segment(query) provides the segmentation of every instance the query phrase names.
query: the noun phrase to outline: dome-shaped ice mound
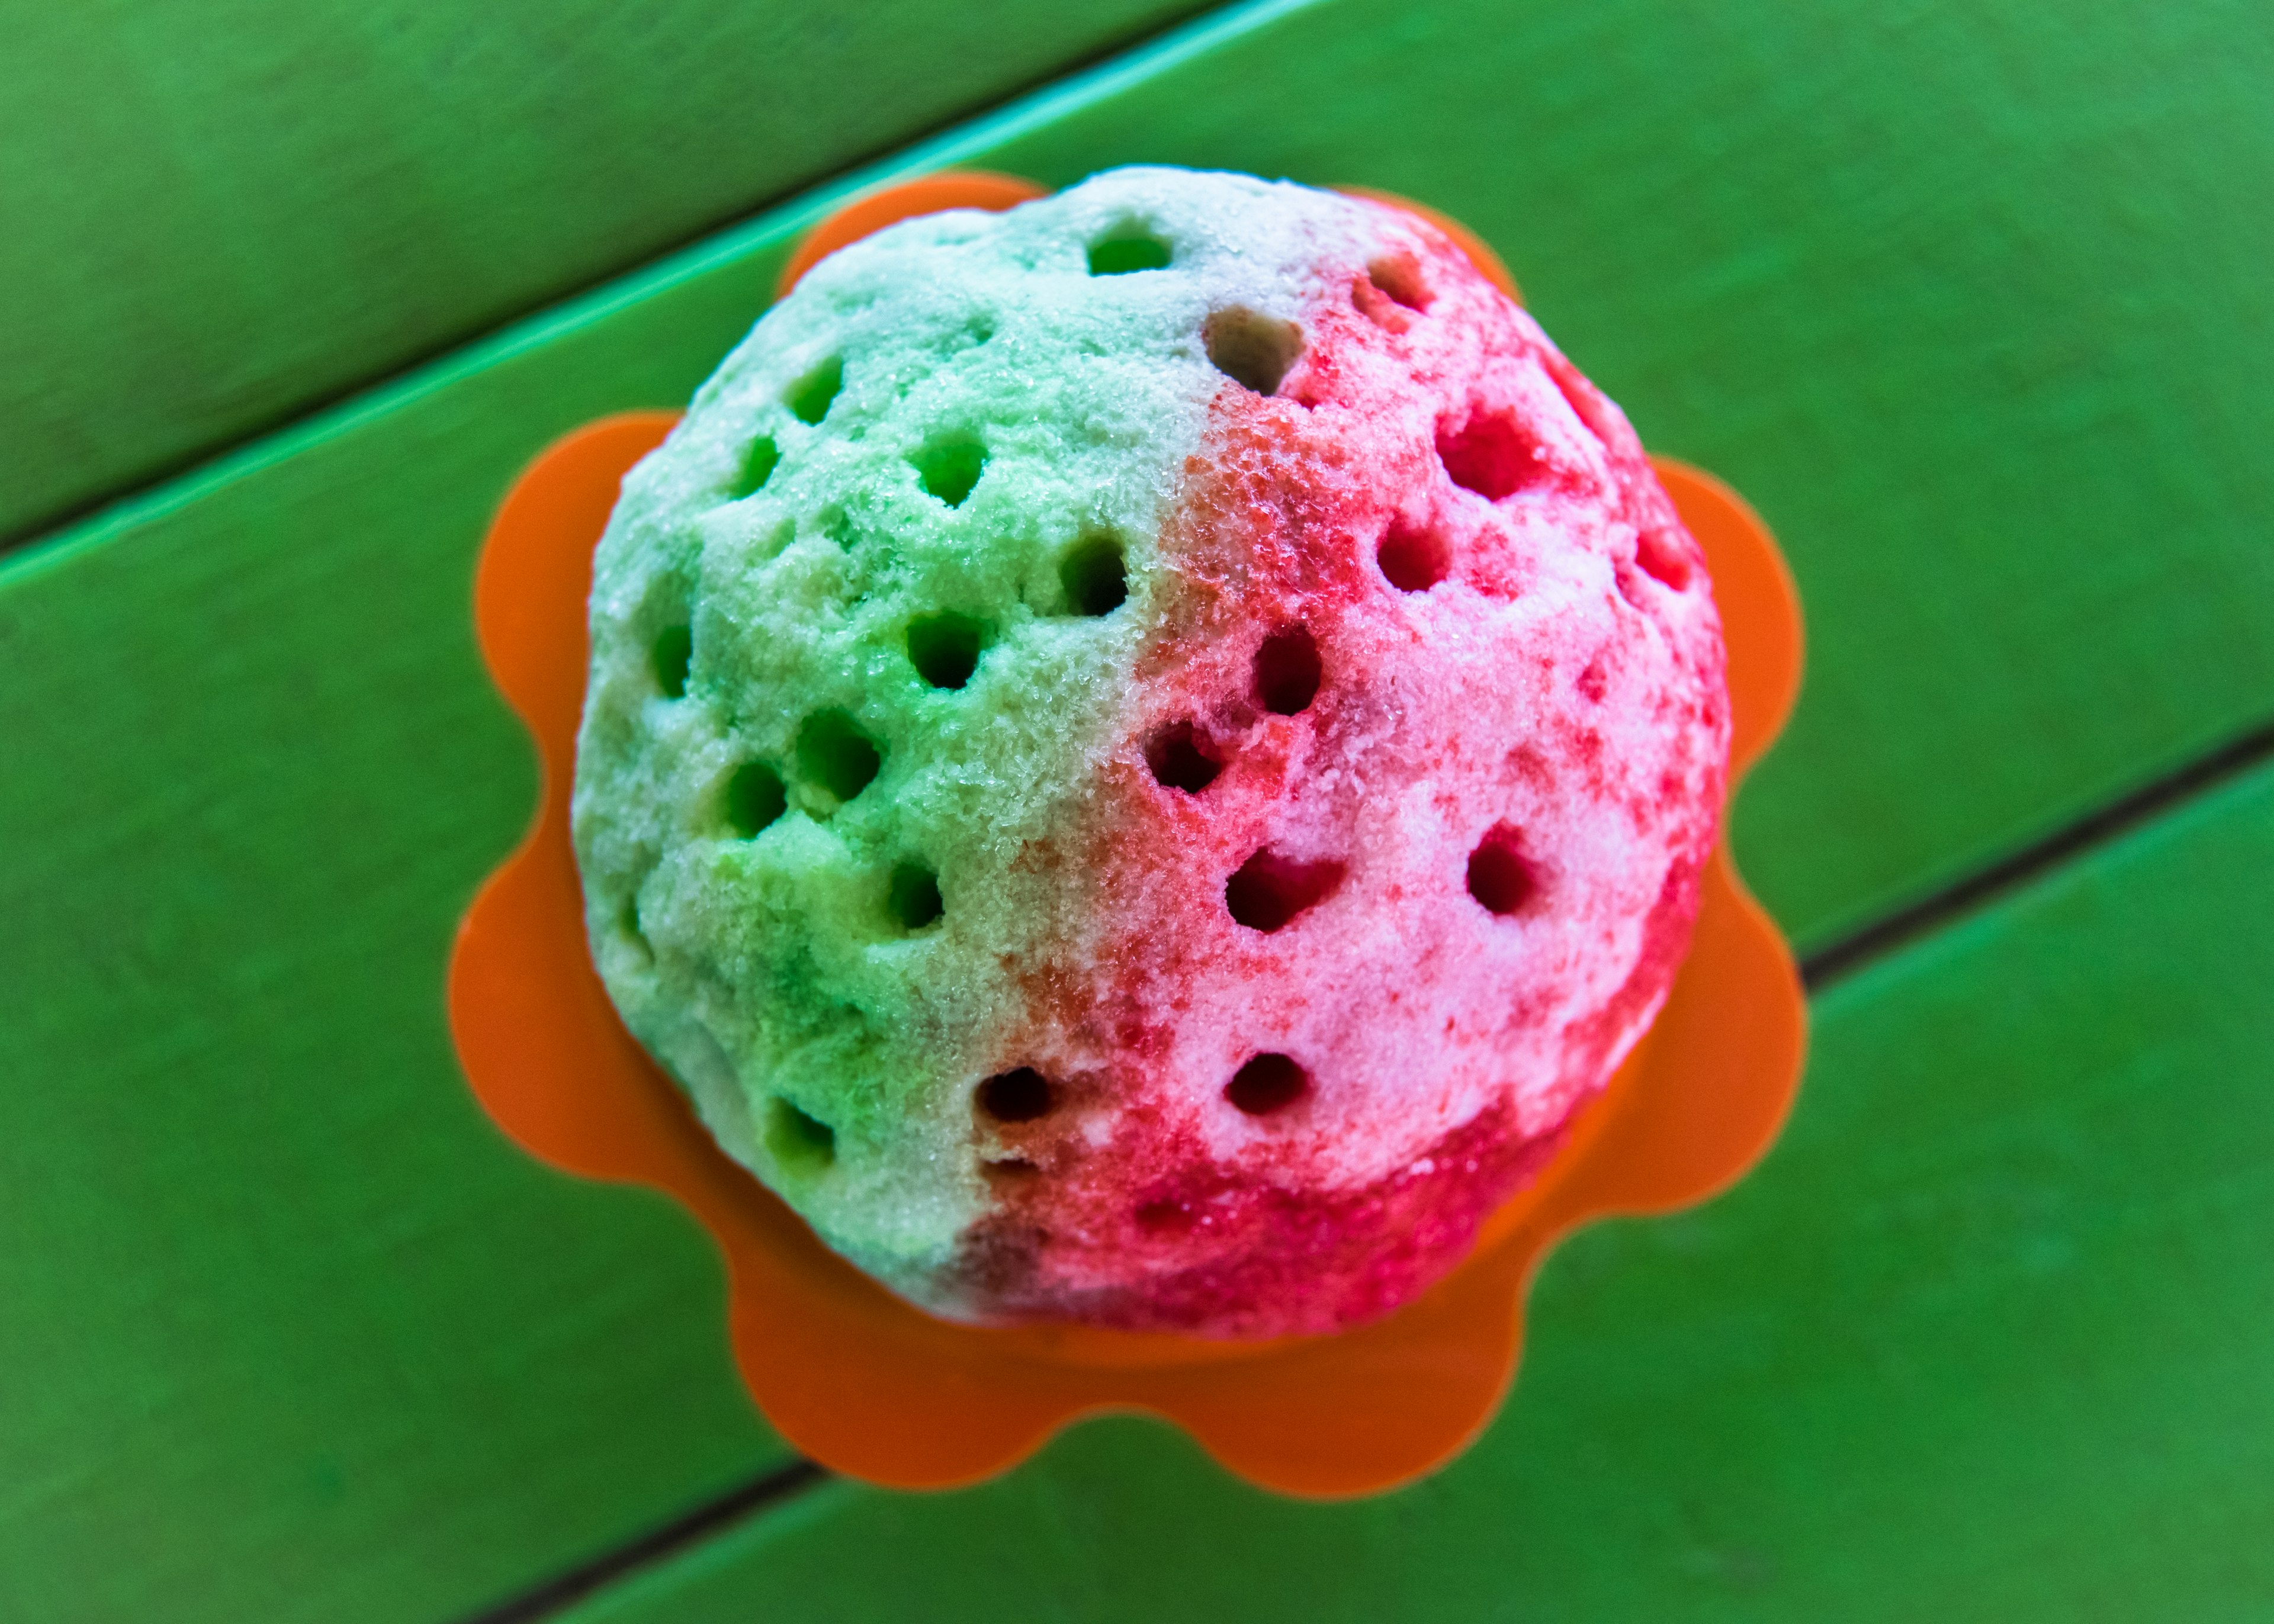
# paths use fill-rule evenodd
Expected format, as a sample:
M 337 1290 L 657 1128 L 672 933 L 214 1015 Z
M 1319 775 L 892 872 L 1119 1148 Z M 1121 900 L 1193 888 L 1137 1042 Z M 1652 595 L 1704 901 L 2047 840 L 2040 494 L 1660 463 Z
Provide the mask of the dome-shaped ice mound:
M 1047 1318 L 1244 1336 L 1326 1331 L 1394 1308 L 1453 1266 L 1487 1212 L 1532 1176 L 1655 1012 L 1684 947 L 1722 793 L 1728 726 L 1720 630 L 1701 562 L 1623 417 L 1444 237 L 1401 210 L 1241 177 L 1128 169 L 1002 214 L 957 211 L 900 224 L 823 260 L 727 360 L 666 443 L 634 471 L 598 553 L 573 823 L 597 964 L 629 1027 L 684 1085 L 719 1142 L 860 1267 L 932 1311 L 975 1320 Z

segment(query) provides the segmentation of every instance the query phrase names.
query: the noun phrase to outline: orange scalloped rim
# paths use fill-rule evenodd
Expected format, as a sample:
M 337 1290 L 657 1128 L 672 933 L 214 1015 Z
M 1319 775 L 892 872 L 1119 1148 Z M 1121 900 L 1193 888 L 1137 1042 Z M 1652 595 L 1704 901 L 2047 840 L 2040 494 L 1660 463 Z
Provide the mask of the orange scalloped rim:
M 607 418 L 567 435 L 538 457 L 507 495 L 483 547 L 476 588 L 477 632 L 491 674 L 534 736 L 543 761 L 543 796 L 533 831 L 488 879 L 462 921 L 449 971 L 448 1014 L 456 1050 L 479 1102 L 501 1129 L 535 1156 L 578 1176 L 647 1184 L 678 1199 L 711 1231 L 728 1264 L 730 1335 L 745 1384 L 777 1431 L 809 1456 L 840 1472 L 893 1487 L 939 1487 L 976 1481 L 1013 1466 L 1075 1417 L 1103 1410 L 1148 1410 L 1182 1425 L 1228 1469 L 1269 1489 L 1319 1498 L 1378 1492 L 1421 1475 L 1458 1453 L 1487 1423 L 1515 1372 L 1525 1286 L 1547 1248 L 1576 1225 L 1608 1214 L 1663 1212 L 1699 1201 L 1738 1178 L 1775 1138 L 1798 1086 L 1806 1010 L 1788 945 L 1740 881 L 1724 841 L 1707 871 L 1690 953 L 1657 1021 L 1538 1182 L 1494 1215 L 1470 1259 L 1425 1295 L 1380 1321 L 1331 1336 L 1246 1344 L 1065 1326 L 981 1329 L 940 1320 L 904 1304 L 828 1251 L 784 1205 L 718 1149 L 674 1086 L 622 1026 L 589 959 L 567 810 L 585 675 L 591 558 L 628 470 L 667 433 L 677 414 L 644 412 Z M 1796 595 L 1770 533 L 1740 498 L 1706 473 L 1658 458 L 1659 474 L 1707 558 L 1728 646 L 1733 784 L 1780 731 L 1798 688 L 1802 647 Z M 817 229 L 783 277 L 784 289 L 823 254 L 896 219 L 950 207 L 1006 207 L 1041 190 L 1007 177 L 945 175 L 861 199 Z

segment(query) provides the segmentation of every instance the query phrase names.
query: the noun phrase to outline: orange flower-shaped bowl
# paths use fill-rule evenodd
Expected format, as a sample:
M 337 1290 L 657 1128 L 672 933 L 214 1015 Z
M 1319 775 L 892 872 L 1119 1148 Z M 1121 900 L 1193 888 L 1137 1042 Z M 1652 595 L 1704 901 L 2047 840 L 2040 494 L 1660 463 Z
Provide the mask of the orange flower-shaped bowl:
M 942 1321 L 903 1303 L 829 1252 L 787 1207 L 717 1147 L 674 1086 L 623 1028 L 590 960 L 568 826 L 569 790 L 587 661 L 586 611 L 591 556 L 628 470 L 669 432 L 674 415 L 641 412 L 605 419 L 570 434 L 538 456 L 504 500 L 484 547 L 476 590 L 478 635 L 490 672 L 538 743 L 545 786 L 534 831 L 485 884 L 462 922 L 449 974 L 449 1018 L 459 1056 L 481 1104 L 506 1133 L 546 1162 L 584 1177 L 647 1184 L 677 1199 L 716 1238 L 729 1267 L 731 1338 L 745 1382 L 771 1422 L 794 1445 L 826 1466 L 879 1484 L 913 1487 L 968 1483 L 1010 1467 L 1074 1417 L 1107 1409 L 1148 1410 L 1173 1419 L 1234 1472 L 1280 1492 L 1323 1496 L 1375 1492 L 1422 1474 L 1457 1453 L 1489 1418 L 1516 1368 L 1525 1286 L 1545 1252 L 1572 1227 L 1600 1215 L 1662 1212 L 1699 1201 L 1739 1177 L 1775 1137 L 1798 1085 L 1805 1010 L 1787 944 L 1738 879 L 1725 841 L 1706 874 L 1690 953 L 1653 1028 L 1578 1121 L 1543 1176 L 1492 1217 L 1468 1260 L 1418 1299 L 1378 1321 L 1330 1336 L 1244 1343 L 1063 1326 L 979 1328 Z M 1781 727 L 1799 683 L 1800 634 L 1795 592 L 1769 532 L 1733 492 L 1698 470 L 1660 460 L 1660 476 L 1707 556 L 1725 630 L 1734 721 L 1732 783 Z M 821 255 L 897 219 L 950 207 L 1005 207 L 1040 191 L 1007 177 L 948 174 L 859 199 L 816 229 L 783 276 L 784 290 Z M 1504 270 L 1466 233 L 1418 207 L 1512 291 Z

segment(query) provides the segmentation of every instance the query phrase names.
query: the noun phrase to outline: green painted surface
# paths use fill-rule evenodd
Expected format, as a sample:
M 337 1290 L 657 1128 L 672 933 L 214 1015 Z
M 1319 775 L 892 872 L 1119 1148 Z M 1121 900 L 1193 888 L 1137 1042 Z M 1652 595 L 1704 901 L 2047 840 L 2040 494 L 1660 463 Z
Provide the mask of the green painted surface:
M 262 444 L 75 538 L 0 565 L 0 905 L 15 926 L 0 942 L 0 1617 L 433 1620 L 466 1613 L 606 1551 L 787 1457 L 753 1412 L 730 1366 L 716 1257 L 698 1230 L 658 1198 L 568 1181 L 531 1162 L 483 1120 L 455 1066 L 442 1019 L 443 974 L 456 919 L 534 807 L 533 754 L 478 666 L 470 594 L 478 538 L 514 468 L 550 436 L 624 402 L 681 397 L 747 321 L 778 268 L 779 249 L 747 254 L 669 309 L 676 351 L 640 301 L 601 321 L 540 322 L 380 398 Z
M 1373 1501 L 1317 1507 L 1244 1488 L 1167 1428 L 1130 1419 L 1082 1426 L 996 1485 L 930 1498 L 832 1485 L 570 1613 L 576 1624 L 721 1624 L 754 1619 L 1289 1620 L 2222 1620 L 2263 1618 L 2274 1590 L 2274 1296 L 2263 1262 L 2274 1246 L 2274 952 L 2256 880 L 2274 871 L 2274 771 L 2265 771 L 1843 984 L 1818 1003 L 1816 1057 L 1796 1119 L 1769 1162 L 1735 1193 L 1685 1217 L 1587 1232 L 1552 1259 L 1533 1297 L 1530 1351 L 1512 1402 L 1472 1452 L 1431 1481 Z
M 0 7 L 0 538 L 162 470 L 714 228 L 818 177 L 1044 78 L 1059 66 L 1190 8 L 1189 0 L 1108 0 L 1072 8 L 1028 0 L 968 6 L 926 1 L 575 1 L 469 6 L 226 0 L 192 6 L 102 0 L 99 4 Z
M 488 508 L 537 445 L 602 410 L 679 402 L 749 324 L 812 199 L 495 337 L 0 567 L 0 1615 L 441 1619 L 621 1541 L 779 1455 L 741 1403 L 719 1342 L 717 1271 L 698 1236 L 646 1197 L 557 1180 L 496 1140 L 463 1097 L 440 1026 L 450 921 L 530 804 L 529 754 L 478 673 L 466 623 L 472 554 Z M 2237 8 L 2098 7 L 1985 20 L 1948 4 L 1849 20 L 1754 4 L 1698 18 L 1636 0 L 1591 11 L 1350 4 L 1251 10 L 902 160 L 994 162 L 1057 184 L 1125 160 L 1202 162 L 1403 190 L 1472 221 L 1507 252 L 1540 315 L 1660 446 L 1729 475 L 1778 525 L 1808 595 L 1814 648 L 1802 711 L 1740 805 L 1745 867 L 1790 929 L 1819 943 L 2004 852 L 2274 710 L 2268 237 L 2267 37 Z M 1600 1231 L 1564 1253 L 1544 1282 L 1524 1397 L 1479 1454 L 1414 1493 L 1339 1511 L 1266 1503 L 1193 1464 L 1186 1446 L 1133 1424 L 1085 1430 L 1002 1489 L 935 1501 L 824 1490 L 665 1575 L 783 1610 L 976 1610 L 989 1574 L 1029 1571 L 1038 1607 L 1081 1613 L 1186 1576 L 1272 1607 L 1397 1615 L 1427 1564 L 1461 1612 L 1622 1617 L 1645 1594 L 1672 1611 L 1920 1612 L 2232 1617 L 2250 1591 L 2268 1473 L 2263 1256 L 2266 1032 L 2234 1013 L 2267 978 L 2246 905 L 2268 862 L 2262 800 L 2229 800 L 1838 990 L 1795 1133 L 1757 1181 L 1696 1218 Z M 2195 1584 L 2194 1613 L 2144 1602 L 2150 1582 Z M 933 1559 L 961 1590 L 909 1606 Z
M 535 793 L 531 753 L 478 676 L 467 609 L 467 524 L 374 526 L 356 515 L 368 498 L 316 452 L 285 463 L 216 538 L 185 515 L 0 595 L 0 1617 L 31 1620 L 434 1619 L 465 1611 L 646 1529 L 783 1455 L 740 1395 L 725 1344 L 721 1272 L 706 1240 L 659 1197 L 566 1181 L 531 1162 L 486 1124 L 456 1076 L 442 1019 L 441 969 L 456 917 L 480 876 L 519 833 Z

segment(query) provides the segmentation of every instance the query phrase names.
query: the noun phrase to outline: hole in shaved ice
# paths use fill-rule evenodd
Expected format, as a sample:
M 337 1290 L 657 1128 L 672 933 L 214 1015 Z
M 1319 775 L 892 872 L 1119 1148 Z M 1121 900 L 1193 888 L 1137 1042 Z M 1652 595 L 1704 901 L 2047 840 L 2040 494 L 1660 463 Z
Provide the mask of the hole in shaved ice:
M 1277 1052 L 1254 1055 L 1239 1068 L 1224 1091 L 1225 1099 L 1245 1114 L 1259 1116 L 1272 1115 L 1294 1104 L 1308 1094 L 1312 1082 L 1306 1070 L 1290 1056 Z
M 1074 613 L 1089 617 L 1103 616 L 1121 605 L 1127 598 L 1126 569 L 1122 547 L 1118 539 L 1107 535 L 1090 535 L 1078 541 L 1061 559 L 1058 573 L 1067 604 Z
M 777 444 L 770 436 L 759 435 L 746 451 L 734 477 L 728 485 L 728 494 L 731 500 L 741 500 L 757 492 L 765 485 L 780 458 Z
M 785 401 L 797 420 L 810 425 L 820 424 L 840 391 L 843 380 L 842 358 L 832 356 L 794 384 Z
M 645 962 L 652 962 L 652 947 L 644 931 L 639 912 L 636 895 L 627 898 L 618 916 L 619 930 L 637 955 Z
M 968 436 L 952 436 L 929 442 L 913 460 L 924 492 L 951 508 L 960 508 L 973 491 L 987 463 L 985 447 L 976 439 Z
M 878 749 L 842 710 L 830 710 L 814 715 L 801 728 L 796 747 L 798 764 L 804 776 L 842 802 L 854 799 L 875 778 L 882 763 Z
M 764 1133 L 766 1147 L 778 1164 L 794 1176 L 810 1177 L 827 1171 L 834 1162 L 834 1130 L 781 1096 L 772 1096 L 767 1102 Z
M 1518 914 L 1537 893 L 1539 884 L 1532 865 L 1521 851 L 1521 835 L 1513 826 L 1504 823 L 1494 826 L 1473 851 L 1467 865 L 1466 883 L 1470 894 L 1493 914 L 1504 917 Z
M 998 1122 L 1021 1123 L 1035 1120 L 1049 1113 L 1054 1102 L 1053 1091 L 1047 1079 L 1033 1067 L 1020 1067 L 988 1078 L 978 1086 L 975 1099 L 982 1112 Z
M 1165 786 L 1196 794 L 1217 778 L 1224 764 L 1206 751 L 1193 723 L 1186 718 L 1157 731 L 1147 745 L 1146 760 L 1155 779 Z
M 1268 710 L 1279 715 L 1297 715 L 1307 708 L 1314 699 L 1322 677 L 1321 661 L 1314 639 L 1307 628 L 1299 626 L 1278 630 L 1264 640 L 1254 659 L 1254 672 L 1255 699 Z
M 1419 261 L 1411 253 L 1400 252 L 1375 258 L 1367 267 L 1367 278 L 1373 285 L 1401 306 L 1417 312 L 1426 312 L 1434 301 L 1434 289 L 1429 286 Z
M 936 923 L 944 914 L 944 902 L 936 875 L 921 864 L 905 863 L 894 867 L 887 886 L 887 906 L 892 917 L 904 931 L 915 932 Z
M 1190 1202 L 1173 1199 L 1159 1199 L 1141 1204 L 1134 1212 L 1137 1227 L 1148 1235 L 1171 1235 L 1186 1233 L 1195 1226 L 1199 1215 Z
M 862 540 L 863 530 L 860 521 L 842 504 L 832 503 L 823 508 L 814 520 L 814 530 L 840 549 L 850 552 Z
M 1260 395 L 1273 396 L 1303 350 L 1301 330 L 1294 325 L 1242 307 L 1218 312 L 1209 319 L 1203 335 L 1209 359 L 1221 372 Z
M 651 650 L 651 668 L 663 696 L 675 700 L 684 697 L 691 664 L 693 648 L 690 626 L 674 625 L 666 628 L 656 636 Z
M 1451 549 L 1442 536 L 1432 528 L 1409 526 L 1401 520 L 1394 521 L 1383 537 L 1377 553 L 1378 564 L 1386 580 L 1401 591 L 1412 593 L 1427 590 L 1446 577 L 1451 566 Z
M 1165 268 L 1172 261 L 1172 249 L 1168 243 L 1141 226 L 1124 225 L 1090 244 L 1086 260 L 1090 275 L 1117 275 Z
M 951 612 L 944 612 L 918 618 L 910 623 L 906 641 L 911 662 L 922 680 L 934 689 L 961 689 L 975 673 L 982 650 L 983 628 L 972 617 Z
M 752 838 L 779 819 L 787 809 L 787 795 L 782 778 L 773 768 L 763 763 L 752 762 L 739 766 L 727 782 L 725 799 L 727 823 L 743 838 Z
M 1435 437 L 1436 450 L 1448 474 L 1457 485 L 1495 501 L 1540 478 L 1548 470 L 1539 441 L 1512 413 L 1503 410 L 1476 410 L 1457 425 L 1441 420 Z
M 1352 300 L 1357 309 L 1377 326 L 1392 334 L 1404 334 L 1412 325 L 1412 315 L 1379 289 L 1367 275 L 1362 274 L 1354 279 L 1352 287 Z
M 1302 913 L 1328 898 L 1338 889 L 1347 871 L 1345 863 L 1333 860 L 1305 861 L 1284 857 L 1266 848 L 1255 852 L 1227 882 L 1225 894 L 1227 908 L 1238 924 L 1269 934 L 1284 928 Z
M 1043 1169 L 1035 1162 L 1022 1156 L 983 1160 L 981 1171 L 991 1181 L 1015 1185 L 1038 1177 Z

